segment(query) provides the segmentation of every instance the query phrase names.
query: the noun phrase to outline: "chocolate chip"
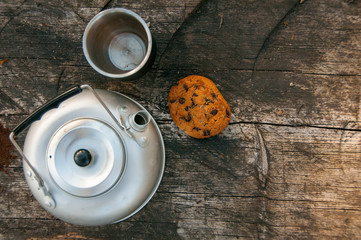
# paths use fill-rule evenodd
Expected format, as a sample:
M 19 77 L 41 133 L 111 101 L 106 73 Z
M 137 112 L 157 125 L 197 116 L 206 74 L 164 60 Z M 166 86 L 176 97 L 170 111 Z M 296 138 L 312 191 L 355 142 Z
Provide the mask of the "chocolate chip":
M 199 96 L 199 95 L 195 93 L 194 92 L 192 96 L 196 96 L 195 97 Z
M 227 118 L 230 118 L 230 113 L 227 108 L 226 113 Z
M 170 103 L 172 103 L 176 102 L 176 100 L 170 100 Z
M 215 102 L 211 100 L 206 97 L 204 99 L 205 101 L 205 105 L 209 105 L 209 103 L 213 103 Z
M 179 101 L 180 104 L 184 104 L 185 103 L 185 99 L 184 98 L 180 98 Z
M 186 106 L 185 109 L 185 111 L 188 111 L 189 110 L 189 106 Z
M 203 133 L 204 136 L 209 136 L 210 135 L 210 131 L 208 130 L 204 130 Z
M 219 110 L 215 109 L 210 112 L 213 116 L 217 114 L 219 112 L 217 111 Z
M 193 86 L 195 87 L 193 88 L 198 89 L 198 85 L 197 84 Z
M 201 129 L 197 127 L 193 127 L 193 130 L 200 131 Z
M 191 115 L 189 114 L 188 113 L 187 117 L 181 117 L 181 119 L 187 122 L 190 122 L 192 119 Z
M 193 99 L 194 98 L 191 98 L 192 103 L 191 108 L 195 108 L 193 107 L 197 106 L 197 103 L 196 105 Z
M 209 105 L 209 101 L 211 101 L 207 98 L 204 98 L 205 102 L 205 105 Z
M 183 88 L 187 91 L 188 91 L 188 87 L 185 83 L 183 86 Z
M 211 95 L 213 98 L 216 98 L 216 94 L 212 92 Z

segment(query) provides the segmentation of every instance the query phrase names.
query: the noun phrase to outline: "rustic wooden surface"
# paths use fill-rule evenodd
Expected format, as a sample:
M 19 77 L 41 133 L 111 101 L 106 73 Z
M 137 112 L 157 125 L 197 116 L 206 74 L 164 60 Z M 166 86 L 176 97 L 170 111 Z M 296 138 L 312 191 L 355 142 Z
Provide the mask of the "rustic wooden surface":
M 0 239 L 249 239 L 358 239 L 361 235 L 361 0 L 275 0 L 269 1 L 239 0 L 181 0 L 169 1 L 165 0 L 89 1 L 74 0 L 46 1 L 42 0 L 8 1 L 1 0 L 0 5 L 0 60 L 9 59 L 0 65 L 0 123 L 10 129 L 36 108 L 76 84 L 87 83 L 95 87 L 121 92 L 140 102 L 152 113 L 162 131 L 166 147 L 166 166 L 162 183 L 152 200 L 136 215 L 121 223 L 98 227 L 85 227 L 70 225 L 51 216 L 33 198 L 25 182 L 19 156 L 10 163 L 3 159 L 0 175 Z M 148 22 L 158 45 L 156 62 L 147 74 L 136 80 L 119 80 L 106 78 L 93 71 L 82 54 L 81 37 L 87 22 L 100 10 L 112 7 L 124 7 L 137 12 Z M 212 78 L 232 108 L 231 124 L 219 135 L 206 140 L 197 140 L 186 136 L 171 120 L 166 103 L 167 94 L 172 84 L 190 74 L 200 74 Z

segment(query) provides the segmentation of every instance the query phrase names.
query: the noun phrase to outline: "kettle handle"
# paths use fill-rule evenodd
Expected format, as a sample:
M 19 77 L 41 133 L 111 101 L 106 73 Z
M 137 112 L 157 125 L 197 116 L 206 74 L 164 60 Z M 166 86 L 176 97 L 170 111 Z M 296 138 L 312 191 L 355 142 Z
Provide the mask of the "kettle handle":
M 21 148 L 16 141 L 15 138 L 18 135 L 28 126 L 35 121 L 40 119 L 44 113 L 48 111 L 53 108 L 57 108 L 60 104 L 60 103 L 69 98 L 83 91 L 81 87 L 82 86 L 78 86 L 73 88 L 54 98 L 36 110 L 29 116 L 24 120 L 10 133 L 9 138 L 12 143 L 20 154 L 31 170 L 34 174 L 30 172 L 29 176 L 36 180 L 39 186 L 37 190 L 41 192 L 42 197 L 41 202 L 48 208 L 52 209 L 56 207 L 56 204 L 51 194 L 45 185 L 43 180 L 24 154 Z
M 43 114 L 53 108 L 57 108 L 60 104 L 60 103 L 69 98 L 81 92 L 82 92 L 82 88 L 79 86 L 77 86 L 71 89 L 52 99 L 42 106 L 36 110 L 18 125 L 13 131 L 14 136 L 16 136 L 20 134 L 25 128 L 35 121 L 40 119 Z
M 19 125 L 16 126 L 14 130 L 10 133 L 9 138 L 12 143 L 28 165 L 35 174 L 35 178 L 36 178 L 39 184 L 39 186 L 43 186 L 43 182 L 36 170 L 33 167 L 24 154 L 21 148 L 18 144 L 15 139 L 22 131 L 32 123 L 35 121 L 40 119 L 44 113 L 53 108 L 57 108 L 61 102 L 81 92 L 82 90 L 81 86 L 77 86 L 73 88 L 54 98 L 36 110 L 19 124 Z

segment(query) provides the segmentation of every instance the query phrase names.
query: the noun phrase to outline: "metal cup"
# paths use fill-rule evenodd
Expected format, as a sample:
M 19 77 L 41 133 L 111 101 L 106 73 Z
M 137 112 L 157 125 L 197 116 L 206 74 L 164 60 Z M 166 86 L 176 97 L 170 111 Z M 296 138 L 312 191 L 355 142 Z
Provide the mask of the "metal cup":
M 101 12 L 94 17 L 88 24 L 84 32 L 83 39 L 83 49 L 85 57 L 91 66 L 99 73 L 108 77 L 117 78 L 127 78 L 139 76 L 145 72 L 153 63 L 155 56 L 155 44 L 148 27 L 144 20 L 137 14 L 129 10 L 121 8 L 113 8 Z

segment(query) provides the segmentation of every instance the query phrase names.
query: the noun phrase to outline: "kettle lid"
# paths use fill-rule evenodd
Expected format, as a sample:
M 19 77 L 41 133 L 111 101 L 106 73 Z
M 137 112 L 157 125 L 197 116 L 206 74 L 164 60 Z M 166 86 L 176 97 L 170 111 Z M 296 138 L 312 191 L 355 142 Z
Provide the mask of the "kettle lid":
M 65 191 L 73 195 L 81 197 L 92 197 L 103 193 L 109 190 L 120 179 L 125 167 L 125 146 L 122 138 L 115 129 L 106 123 L 98 119 L 86 118 L 79 118 L 66 123 L 55 132 L 49 143 L 47 151 L 47 160 L 50 175 L 56 184 Z

